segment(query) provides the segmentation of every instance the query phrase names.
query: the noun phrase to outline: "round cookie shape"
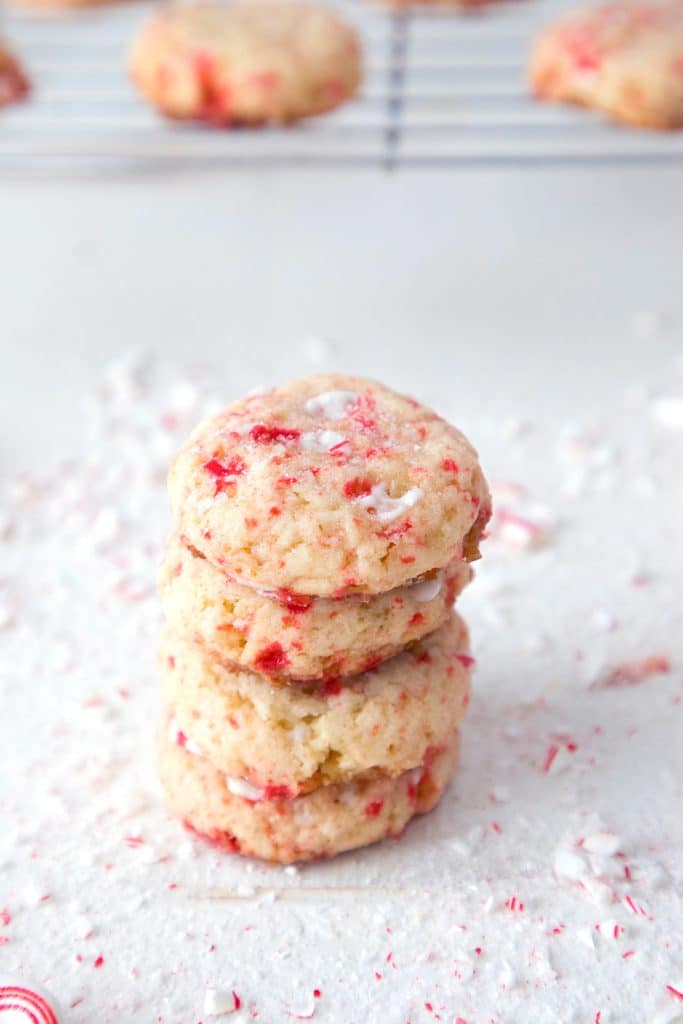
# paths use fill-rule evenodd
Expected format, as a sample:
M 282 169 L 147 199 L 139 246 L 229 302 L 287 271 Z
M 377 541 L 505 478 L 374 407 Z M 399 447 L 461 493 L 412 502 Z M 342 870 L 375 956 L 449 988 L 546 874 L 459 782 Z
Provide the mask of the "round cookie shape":
M 235 580 L 266 589 L 285 589 L 299 595 L 329 597 L 358 592 L 374 594 L 390 590 L 456 559 L 478 558 L 478 542 L 491 513 L 490 495 L 473 447 L 458 430 L 414 400 L 367 379 L 337 375 L 318 375 L 250 396 L 204 421 L 190 436 L 170 466 L 169 493 L 176 528 L 184 539 Z
M 0 40 L 0 108 L 15 101 L 23 98 L 28 94 L 30 87 L 28 80 L 15 56 L 4 45 Z
M 451 737 L 442 751 L 432 751 L 423 765 L 397 777 L 379 776 L 319 788 L 295 798 L 252 799 L 249 795 L 236 795 L 229 778 L 212 765 L 210 761 L 171 741 L 165 731 L 160 731 L 157 744 L 157 771 L 171 808 L 191 829 L 228 851 L 283 864 L 324 858 L 400 834 L 414 815 L 427 813 L 438 803 L 457 766 L 460 746 L 458 733 Z
M 465 623 L 454 613 L 446 625 L 379 668 L 350 679 L 329 681 L 320 685 L 275 687 L 252 673 L 223 667 L 198 645 L 178 640 L 167 632 L 162 635 L 159 663 L 162 696 L 176 717 L 171 729 L 178 742 L 188 743 L 223 772 L 262 790 L 292 795 L 373 772 L 394 776 L 423 763 L 427 751 L 442 745 L 461 723 L 469 701 L 472 662 Z
M 215 658 L 285 682 L 353 675 L 376 666 L 413 642 L 434 631 L 446 621 L 456 597 L 471 579 L 472 571 L 467 562 L 455 562 L 420 579 L 375 597 L 358 594 L 339 599 L 297 597 L 285 591 L 259 591 L 228 579 L 194 548 L 187 548 L 175 535 L 170 541 L 159 572 L 158 586 L 170 634 L 200 643 Z
M 614 119 L 644 128 L 671 129 L 683 127 L 683 3 L 677 0 L 672 3 L 607 3 L 595 8 L 577 12 L 543 31 L 536 42 L 530 63 L 529 76 L 533 91 L 539 98 L 567 102 L 596 108 Z
M 332 110 L 355 94 L 362 79 L 361 45 L 354 29 L 331 10 L 290 0 L 239 0 L 230 4 L 210 2 L 162 7 L 142 29 L 133 45 L 129 63 L 131 74 L 139 89 L 159 111 L 173 118 L 201 120 L 215 125 L 285 123 Z

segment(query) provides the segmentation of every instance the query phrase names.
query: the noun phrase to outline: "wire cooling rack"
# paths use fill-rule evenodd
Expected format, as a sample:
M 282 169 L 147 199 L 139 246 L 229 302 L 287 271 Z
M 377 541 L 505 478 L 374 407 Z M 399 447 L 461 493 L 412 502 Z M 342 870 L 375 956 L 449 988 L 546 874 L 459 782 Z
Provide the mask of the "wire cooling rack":
M 335 5 L 359 28 L 366 51 L 366 80 L 361 96 L 336 112 L 289 127 L 226 131 L 162 120 L 137 96 L 125 72 L 125 55 L 137 26 L 149 15 L 151 4 L 131 2 L 61 15 L 33 15 L 7 8 L 1 28 L 24 61 L 35 86 L 30 100 L 0 113 L 0 172 L 33 169 L 43 172 L 112 168 L 133 169 L 290 165 L 407 167 L 416 166 L 560 165 L 634 162 L 652 164 L 683 163 L 683 133 L 658 134 L 611 125 L 592 112 L 536 103 L 528 94 L 524 72 L 531 42 L 540 25 L 566 11 L 566 0 L 505 0 L 471 11 L 424 6 L 396 12 L 375 5 L 371 0 L 338 0 Z

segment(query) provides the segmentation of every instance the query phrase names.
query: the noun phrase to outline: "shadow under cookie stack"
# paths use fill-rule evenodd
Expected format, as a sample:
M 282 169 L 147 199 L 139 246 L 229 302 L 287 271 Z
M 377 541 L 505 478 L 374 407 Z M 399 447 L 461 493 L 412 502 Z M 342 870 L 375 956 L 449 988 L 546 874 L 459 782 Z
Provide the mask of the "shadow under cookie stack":
M 327 375 L 304 379 L 240 401 L 202 423 L 177 454 L 168 479 L 174 528 L 160 572 L 159 589 L 166 617 L 158 658 L 165 713 L 158 740 L 158 771 L 172 809 L 188 826 L 229 850 L 282 863 L 325 857 L 401 833 L 410 819 L 435 807 L 458 764 L 460 724 L 469 700 L 472 661 L 466 625 L 453 610 L 454 600 L 471 578 L 470 561 L 478 557 L 478 542 L 490 515 L 490 496 L 473 448 L 459 431 L 413 400 L 366 379 Z

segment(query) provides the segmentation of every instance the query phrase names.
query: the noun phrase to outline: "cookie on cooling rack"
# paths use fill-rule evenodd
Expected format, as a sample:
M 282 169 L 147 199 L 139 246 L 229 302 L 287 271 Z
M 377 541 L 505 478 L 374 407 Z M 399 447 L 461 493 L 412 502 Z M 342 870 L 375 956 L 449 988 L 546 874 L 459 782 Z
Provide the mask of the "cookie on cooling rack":
M 29 88 L 29 82 L 15 56 L 4 45 L 0 40 L 0 108 L 27 95 Z
M 211 2 L 161 8 L 141 30 L 131 49 L 130 72 L 137 86 L 159 111 L 172 118 L 193 119 L 219 125 L 287 123 L 331 110 L 356 94 L 362 78 L 361 46 L 357 34 L 351 26 L 330 10 L 287 0 L 241 0 L 228 6 Z
M 576 13 L 543 31 L 535 44 L 530 65 L 530 79 L 533 90 L 539 98 L 577 104 L 599 109 L 614 119 L 639 127 L 661 129 L 683 128 L 683 2 L 677 0 L 669 3 L 611 3 Z

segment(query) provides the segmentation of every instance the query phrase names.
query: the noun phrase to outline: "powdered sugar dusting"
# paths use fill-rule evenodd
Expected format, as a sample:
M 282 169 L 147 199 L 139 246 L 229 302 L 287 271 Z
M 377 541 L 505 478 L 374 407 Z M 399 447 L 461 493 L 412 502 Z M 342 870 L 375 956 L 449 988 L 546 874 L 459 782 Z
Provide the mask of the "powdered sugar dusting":
M 187 370 L 135 356 L 114 368 L 87 401 L 83 448 L 55 464 L 19 465 L 0 501 L 0 606 L 8 610 L 0 634 L 1 768 L 4 779 L 0 840 L 0 950 L 13 977 L 38 976 L 65 1006 L 69 1024 L 122 1020 L 130 1024 L 210 1024 L 219 1008 L 230 1024 L 287 1020 L 310 1013 L 322 1024 L 448 1021 L 542 1024 L 555 1020 L 609 1024 L 672 1024 L 680 1020 L 681 860 L 683 829 L 680 813 L 683 624 L 680 603 L 680 434 L 655 420 L 648 395 L 676 394 L 676 376 L 667 369 L 634 394 L 571 423 L 527 421 L 524 431 L 503 428 L 523 410 L 461 424 L 481 449 L 486 469 L 511 484 L 497 487 L 499 503 L 539 524 L 536 505 L 548 510 L 541 543 L 512 545 L 493 531 L 472 585 L 459 600 L 471 628 L 477 664 L 459 771 L 440 808 L 408 828 L 401 838 L 337 859 L 286 871 L 231 856 L 170 819 L 152 774 L 152 734 L 158 711 L 154 662 L 160 620 L 153 580 L 168 528 L 164 479 L 169 458 L 202 414 L 238 396 L 214 371 Z M 458 402 L 441 410 L 458 424 Z M 618 671 L 611 685 L 592 686 Z M 422 787 L 422 769 L 409 780 Z

